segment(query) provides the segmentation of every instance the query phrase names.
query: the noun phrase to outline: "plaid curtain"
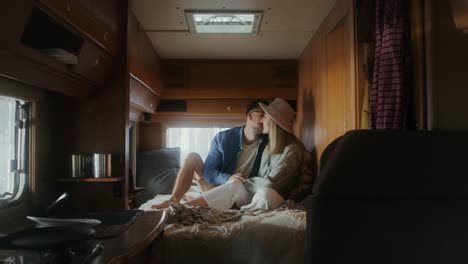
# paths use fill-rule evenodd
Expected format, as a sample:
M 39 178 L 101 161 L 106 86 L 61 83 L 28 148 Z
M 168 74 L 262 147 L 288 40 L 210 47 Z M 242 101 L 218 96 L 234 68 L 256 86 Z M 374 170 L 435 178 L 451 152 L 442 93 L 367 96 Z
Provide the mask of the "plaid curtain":
M 406 102 L 408 89 L 409 69 L 409 60 L 407 44 L 409 40 L 408 28 L 407 23 L 406 0 L 376 0 L 375 50 L 373 74 L 369 102 L 371 115 L 370 124 L 372 129 L 400 129 L 406 127 Z

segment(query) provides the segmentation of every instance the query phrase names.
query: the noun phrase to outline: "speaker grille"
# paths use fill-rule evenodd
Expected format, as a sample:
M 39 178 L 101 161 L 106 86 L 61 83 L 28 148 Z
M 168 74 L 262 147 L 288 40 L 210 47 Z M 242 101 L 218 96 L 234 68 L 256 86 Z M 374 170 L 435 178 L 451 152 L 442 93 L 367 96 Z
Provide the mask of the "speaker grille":
M 187 101 L 185 100 L 160 100 L 156 111 L 159 112 L 187 112 Z

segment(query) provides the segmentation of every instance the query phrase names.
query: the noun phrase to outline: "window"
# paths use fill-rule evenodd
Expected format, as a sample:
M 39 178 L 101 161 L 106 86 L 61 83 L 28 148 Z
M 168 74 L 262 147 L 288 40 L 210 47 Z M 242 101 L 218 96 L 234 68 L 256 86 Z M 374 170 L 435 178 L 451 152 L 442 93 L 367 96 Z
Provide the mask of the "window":
M 262 15 L 262 11 L 238 11 L 216 10 L 207 10 L 203 11 L 191 10 L 185 10 L 185 12 L 191 34 L 209 33 L 208 34 L 218 33 L 241 34 L 253 34 L 257 33 Z
M 200 128 L 186 128 L 172 127 L 166 129 L 166 147 L 181 147 L 181 161 L 185 160 L 186 155 L 191 152 L 195 152 L 199 154 L 204 161 L 208 154 L 211 145 L 211 141 L 218 132 L 229 129 L 224 127 L 222 128 L 218 127 Z
M 29 125 L 30 107 L 31 103 L 11 97 L 0 96 L 0 206 L 19 199 L 25 188 L 27 176 L 29 172 Z

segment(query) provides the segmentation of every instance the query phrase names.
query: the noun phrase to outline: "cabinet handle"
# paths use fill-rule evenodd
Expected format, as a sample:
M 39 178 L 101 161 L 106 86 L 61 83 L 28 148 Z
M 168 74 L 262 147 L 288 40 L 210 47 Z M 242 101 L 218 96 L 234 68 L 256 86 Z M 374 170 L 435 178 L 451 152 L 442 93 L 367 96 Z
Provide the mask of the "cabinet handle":
M 97 59 L 95 61 L 95 65 L 99 65 L 100 61 L 101 60 Z
M 108 32 L 105 32 L 103 37 L 104 41 L 107 41 L 108 39 L 108 34 L 109 36 Z
M 231 106 L 227 106 L 227 110 L 230 111 L 232 110 L 232 107 Z

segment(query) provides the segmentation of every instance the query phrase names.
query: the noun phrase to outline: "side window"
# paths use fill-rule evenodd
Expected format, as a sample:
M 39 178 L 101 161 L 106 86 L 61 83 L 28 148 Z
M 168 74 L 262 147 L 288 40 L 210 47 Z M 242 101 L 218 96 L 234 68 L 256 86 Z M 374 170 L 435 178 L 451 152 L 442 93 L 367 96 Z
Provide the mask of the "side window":
M 0 207 L 8 204 L 20 198 L 24 192 L 29 174 L 29 154 L 30 108 L 31 104 L 30 102 L 6 96 L 0 96 Z
M 181 147 L 181 161 L 184 160 L 188 153 L 193 152 L 199 153 L 203 160 L 205 160 L 209 152 L 212 140 L 217 133 L 221 131 L 230 129 L 226 127 L 201 127 L 197 128 L 193 127 L 168 127 L 166 130 L 166 139 L 165 143 L 166 147 Z

